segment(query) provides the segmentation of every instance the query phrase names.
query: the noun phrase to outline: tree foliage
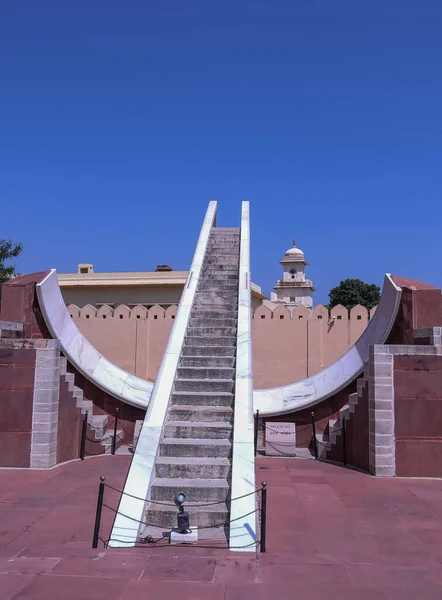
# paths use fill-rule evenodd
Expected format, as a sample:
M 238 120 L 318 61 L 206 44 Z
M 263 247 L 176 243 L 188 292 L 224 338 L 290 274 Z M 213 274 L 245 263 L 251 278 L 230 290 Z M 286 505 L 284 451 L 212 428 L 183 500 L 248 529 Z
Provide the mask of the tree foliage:
M 23 247 L 21 243 L 14 243 L 9 239 L 4 239 L 0 238 L 0 298 L 1 296 L 1 288 L 4 283 L 10 279 L 19 275 L 16 271 L 14 264 L 5 265 L 5 263 L 19 256 L 22 251 Z
M 330 309 L 337 305 L 341 304 L 349 310 L 359 304 L 365 307 L 369 310 L 378 304 L 380 296 L 380 287 L 374 284 L 368 284 L 359 279 L 345 279 L 337 286 L 331 289 L 329 293 L 329 307 Z

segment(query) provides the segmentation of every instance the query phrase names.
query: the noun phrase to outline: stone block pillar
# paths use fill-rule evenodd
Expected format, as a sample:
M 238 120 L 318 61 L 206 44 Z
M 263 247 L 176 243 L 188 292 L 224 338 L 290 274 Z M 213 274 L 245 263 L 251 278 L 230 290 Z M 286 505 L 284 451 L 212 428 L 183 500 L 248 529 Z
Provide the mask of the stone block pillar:
M 394 381 L 393 364 L 394 356 L 389 353 L 389 347 L 384 345 L 372 345 L 370 349 L 369 366 L 368 364 L 369 386 L 368 406 L 369 410 L 369 470 L 372 475 L 390 477 L 395 476 L 395 450 L 394 415 Z
M 34 387 L 30 468 L 49 468 L 57 464 L 57 446 L 60 379 L 60 343 L 56 340 L 51 340 L 47 342 L 48 347 L 36 349 L 36 361 Z

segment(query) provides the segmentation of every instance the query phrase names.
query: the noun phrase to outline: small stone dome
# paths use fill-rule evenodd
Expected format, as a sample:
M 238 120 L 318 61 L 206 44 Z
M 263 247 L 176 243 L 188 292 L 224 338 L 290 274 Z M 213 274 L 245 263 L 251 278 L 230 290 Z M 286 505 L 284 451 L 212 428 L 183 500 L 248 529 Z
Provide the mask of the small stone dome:
M 296 240 L 293 240 L 293 247 L 287 250 L 284 256 L 284 260 L 303 261 L 305 260 L 303 251 L 296 247 Z

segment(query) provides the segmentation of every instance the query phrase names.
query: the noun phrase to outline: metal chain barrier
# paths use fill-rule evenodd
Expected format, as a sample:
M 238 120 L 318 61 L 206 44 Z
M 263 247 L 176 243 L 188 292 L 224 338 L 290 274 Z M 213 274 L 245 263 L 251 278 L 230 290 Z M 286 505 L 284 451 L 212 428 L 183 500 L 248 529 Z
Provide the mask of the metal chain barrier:
M 252 492 L 243 495 L 229 500 L 207 503 L 192 503 L 192 507 L 202 507 L 218 505 L 223 504 L 228 504 L 234 501 L 256 494 L 264 489 L 261 487 Z M 105 484 L 106 487 L 121 494 L 143 502 L 147 502 L 160 505 L 167 506 L 175 506 L 174 502 L 167 502 L 152 500 L 147 500 L 133 495 L 125 492 L 108 484 Z
M 230 547 L 230 549 L 240 549 L 259 545 L 262 553 L 266 551 L 265 543 L 266 539 L 266 511 L 267 485 L 264 481 L 261 487 L 251 492 L 229 500 L 210 503 L 203 503 L 191 504 L 195 508 L 224 504 L 231 505 L 232 502 L 255 494 L 257 495 L 257 508 L 249 513 L 228 521 L 211 525 L 198 527 L 199 531 L 214 528 L 220 528 L 229 526 L 233 523 L 251 515 L 259 513 L 260 520 L 261 539 L 245 546 L 240 546 Z M 175 504 L 144 499 L 125 492 L 105 483 L 105 476 L 101 476 L 98 495 L 96 514 L 92 547 L 97 549 L 99 539 L 103 542 L 106 548 L 109 541 L 114 541 L 124 543 L 124 541 L 110 538 L 106 542 L 99 536 L 102 508 L 104 507 L 112 512 L 146 527 L 152 527 L 158 529 L 164 529 L 165 526 L 140 520 L 120 512 L 104 502 L 104 491 L 106 487 L 121 494 L 141 501 L 144 503 L 153 503 L 174 508 Z M 141 543 L 155 544 L 165 537 L 154 540 L 151 536 L 147 536 L 141 540 L 137 540 L 134 544 Z M 202 546 L 198 545 L 199 548 L 216 548 L 219 546 Z M 261 491 L 261 504 L 259 501 L 259 494 Z

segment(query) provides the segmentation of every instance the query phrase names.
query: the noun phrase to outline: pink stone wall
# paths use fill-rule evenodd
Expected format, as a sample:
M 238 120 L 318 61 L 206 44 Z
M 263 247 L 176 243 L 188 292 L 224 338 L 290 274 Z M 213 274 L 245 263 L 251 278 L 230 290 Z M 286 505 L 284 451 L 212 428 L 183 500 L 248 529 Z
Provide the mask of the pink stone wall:
M 1 409 L 0 428 L 0 465 L 6 467 L 29 467 L 30 461 L 33 399 L 36 353 L 36 349 L 10 348 L 0 348 L 0 405 Z
M 263 305 L 254 311 L 252 338 L 253 346 L 254 389 L 259 389 L 284 385 L 309 377 L 327 367 L 340 358 L 356 341 L 367 327 L 368 321 L 368 311 L 363 307 L 354 307 L 350 313 L 342 306 L 335 307 L 330 314 L 324 306 L 318 305 L 310 312 L 307 308 L 297 307 L 292 313 L 286 307 L 279 307 L 272 311 Z
M 262 305 L 254 311 L 253 334 L 254 388 L 264 388 L 288 384 L 312 375 L 329 366 L 350 348 L 360 336 L 368 324 L 368 311 L 362 307 L 354 307 L 350 313 L 342 306 L 335 307 L 330 315 L 325 307 L 317 306 L 311 311 L 303 307 L 298 307 L 292 312 L 286 307 L 277 307 L 274 311 Z M 113 310 L 110 306 L 95 307 L 88 305 L 81 309 L 71 304 L 68 309 L 78 327 L 88 340 L 107 358 L 122 368 L 142 378 L 155 381 L 177 309 L 174 305 L 165 310 L 159 306 L 154 306 L 148 310 L 141 306 L 131 309 L 123 305 Z
M 394 357 L 395 432 L 396 460 L 396 476 L 442 477 L 442 355 L 405 355 Z

